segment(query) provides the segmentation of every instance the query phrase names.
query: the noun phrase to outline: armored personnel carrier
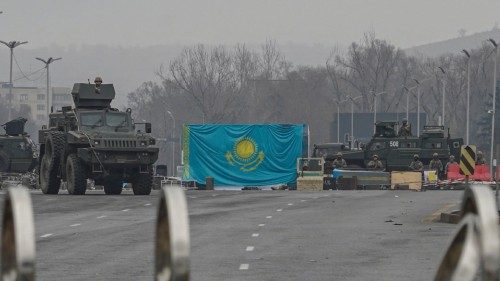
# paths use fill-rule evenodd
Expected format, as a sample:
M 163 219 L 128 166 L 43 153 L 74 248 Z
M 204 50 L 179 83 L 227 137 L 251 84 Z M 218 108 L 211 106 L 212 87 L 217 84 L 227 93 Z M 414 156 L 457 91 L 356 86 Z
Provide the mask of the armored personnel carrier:
M 111 108 L 110 104 L 116 95 L 112 84 L 103 84 L 99 85 L 83 83 L 76 83 L 72 90 L 72 94 L 75 107 L 63 107 L 61 111 L 50 114 L 48 127 L 44 127 L 39 131 L 40 153 L 39 159 L 40 163 L 39 182 L 42 192 L 46 194 L 58 194 L 62 180 L 66 181 L 68 193 L 76 195 L 85 194 L 87 186 L 87 179 L 93 179 L 96 185 L 102 185 L 106 194 L 120 194 L 124 182 L 131 183 L 134 194 L 139 195 L 147 195 L 151 192 L 153 177 L 153 165 L 157 159 L 159 150 L 155 145 L 155 140 L 151 135 L 151 123 L 134 123 L 130 108 L 124 112 Z M 137 130 L 138 125 L 144 125 L 144 131 Z
M 433 153 L 437 153 L 440 160 L 445 164 L 450 155 L 454 155 L 456 159 L 459 159 L 460 148 L 463 143 L 462 138 L 451 138 L 449 132 L 445 137 L 445 128 L 442 126 L 425 126 L 419 137 L 413 136 L 409 136 L 403 137 L 398 135 L 396 130 L 397 122 L 376 122 L 376 131 L 371 140 L 366 144 L 361 144 L 349 149 L 347 145 L 340 144 L 324 145 L 315 145 L 313 153 L 313 157 L 321 157 L 325 158 L 325 173 L 331 173 L 331 162 L 335 159 L 337 152 L 342 152 L 343 156 L 347 163 L 349 168 L 366 168 L 368 163 L 372 158 L 376 154 L 385 166 L 386 171 L 404 171 L 409 169 L 409 165 L 413 159 L 413 155 L 418 154 L 422 162 L 426 165 L 431 161 Z
M 17 118 L 2 125 L 6 133 L 0 136 L 0 173 L 4 174 L 7 173 L 24 173 L 32 171 L 36 166 L 37 162 L 36 147 L 35 143 L 30 139 L 28 134 L 23 130 L 28 119 L 22 118 Z

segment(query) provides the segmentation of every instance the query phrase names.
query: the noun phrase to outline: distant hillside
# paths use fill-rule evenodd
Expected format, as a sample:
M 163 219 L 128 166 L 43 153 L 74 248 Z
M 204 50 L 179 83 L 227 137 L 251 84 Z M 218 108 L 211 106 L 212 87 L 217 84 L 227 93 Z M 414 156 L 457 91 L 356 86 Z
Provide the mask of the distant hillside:
M 500 41 L 500 29 L 498 28 L 491 29 L 493 30 L 473 34 L 460 37 L 437 42 L 427 44 L 413 47 L 405 50 L 408 55 L 422 56 L 432 57 L 436 57 L 450 53 L 457 53 L 464 49 L 471 49 L 480 47 L 487 39 L 492 38 L 498 42 Z

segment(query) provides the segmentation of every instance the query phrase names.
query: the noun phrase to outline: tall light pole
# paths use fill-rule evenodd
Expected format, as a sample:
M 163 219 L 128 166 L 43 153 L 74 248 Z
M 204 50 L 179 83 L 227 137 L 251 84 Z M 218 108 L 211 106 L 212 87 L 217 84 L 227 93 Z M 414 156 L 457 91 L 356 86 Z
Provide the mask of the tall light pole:
M 10 66 L 9 87 L 9 100 L 8 119 L 11 120 L 12 118 L 12 89 L 13 85 L 12 78 L 13 58 L 13 52 L 14 48 L 20 45 L 28 43 L 27 41 L 20 42 L 18 41 L 13 41 L 7 42 L 0 40 L 0 43 L 4 44 L 6 46 L 10 49 Z
M 470 103 L 470 57 L 471 59 L 470 53 L 466 50 L 465 49 L 461 51 L 466 55 L 467 59 L 467 94 L 466 113 L 466 139 L 465 144 L 469 146 L 469 129 Z
M 45 64 L 46 72 L 46 103 L 47 109 L 46 107 L 47 115 L 47 120 L 48 120 L 50 112 L 50 106 L 52 103 L 52 97 L 49 90 L 50 88 L 50 84 L 49 65 L 53 62 L 61 59 L 63 58 L 53 58 L 51 57 L 46 60 L 45 60 L 38 57 L 36 59 L 44 63 Z
M 343 100 L 341 101 L 337 101 L 336 105 L 337 107 L 337 143 L 340 143 L 340 104 L 345 102 L 349 100 Z
M 173 123 L 172 138 L 172 173 L 172 177 L 175 177 L 175 119 L 172 113 L 172 112 L 167 110 L 166 112 L 167 112 L 172 119 Z
M 442 66 L 437 67 L 439 68 L 442 73 L 442 118 L 441 125 L 444 126 L 445 122 L 445 106 L 446 88 L 446 79 L 445 75 L 446 73 Z
M 494 153 L 494 145 L 495 125 L 496 103 L 496 84 L 497 78 L 496 74 L 497 68 L 497 52 L 498 46 L 495 40 L 491 39 L 487 40 L 492 43 L 494 47 L 494 53 L 493 62 L 494 60 L 493 69 L 493 88 L 492 109 L 491 131 L 490 157 L 490 174 L 493 175 Z
M 377 97 L 382 94 L 384 94 L 387 92 L 383 91 L 375 94 L 372 90 L 371 92 L 374 96 L 374 109 L 373 128 L 373 132 L 375 135 L 376 131 L 376 125 L 375 127 L 376 122 L 377 108 Z
M 410 92 L 411 90 L 405 86 L 402 88 L 407 91 L 406 108 L 406 119 L 408 123 L 409 121 L 409 102 Z M 414 88 L 413 86 L 412 88 Z
M 420 88 L 420 84 L 419 80 L 415 79 L 412 79 L 417 83 L 416 87 L 417 91 L 417 137 L 421 136 L 420 135 Z
M 360 98 L 362 98 L 362 96 L 359 96 L 354 98 L 350 97 L 349 98 L 351 102 L 351 140 L 353 143 L 354 139 L 354 101 Z

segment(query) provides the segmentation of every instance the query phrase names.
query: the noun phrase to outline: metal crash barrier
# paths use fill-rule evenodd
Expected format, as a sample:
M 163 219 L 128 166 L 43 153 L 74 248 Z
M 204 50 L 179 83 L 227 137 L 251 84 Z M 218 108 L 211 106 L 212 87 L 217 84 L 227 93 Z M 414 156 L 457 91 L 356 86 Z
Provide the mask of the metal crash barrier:
M 1 241 L 1 280 L 22 280 L 28 281 L 35 280 L 35 232 L 32 205 L 30 195 L 26 189 L 17 187 L 19 188 L 9 188 L 6 194 L 3 213 Z
M 449 280 L 457 281 L 480 280 L 500 280 L 499 276 L 500 260 L 500 232 L 498 210 L 493 193 L 487 185 L 472 185 L 466 188 L 462 202 L 461 209 L 461 221 L 457 230 L 441 262 L 434 280 L 438 281 Z
M 158 210 L 158 214 L 156 232 L 155 259 L 155 280 L 162 281 L 184 281 L 189 280 L 190 265 L 189 256 L 190 247 L 189 232 L 189 225 L 187 203 L 184 191 L 176 187 L 162 187 L 160 202 Z

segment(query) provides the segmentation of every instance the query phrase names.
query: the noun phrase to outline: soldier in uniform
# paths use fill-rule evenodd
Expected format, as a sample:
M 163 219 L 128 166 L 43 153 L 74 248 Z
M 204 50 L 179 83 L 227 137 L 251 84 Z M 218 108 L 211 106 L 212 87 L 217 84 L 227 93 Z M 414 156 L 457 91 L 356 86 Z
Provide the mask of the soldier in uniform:
M 333 169 L 338 169 L 347 168 L 347 164 L 345 160 L 342 158 L 343 156 L 341 152 L 338 152 L 335 159 L 332 164 L 333 165 Z
M 102 83 L 102 78 L 98 76 L 96 76 L 94 81 L 96 89 L 95 90 L 96 93 L 98 94 L 102 93 L 100 91 L 100 87 Z
M 378 155 L 374 154 L 372 159 L 367 165 L 367 166 L 369 169 L 378 170 L 384 170 L 384 168 L 383 163 L 379 160 Z
M 481 165 L 486 164 L 483 153 L 481 152 L 483 151 L 478 151 L 477 154 L 476 164 L 479 165 Z
M 411 136 L 411 128 L 406 119 L 403 119 L 401 128 L 400 129 L 398 133 L 399 138 L 400 137 L 404 137 Z
M 452 155 L 450 155 L 449 160 L 446 164 L 445 166 L 444 173 L 447 174 L 449 165 L 456 164 L 458 163 L 455 161 L 455 157 Z
M 423 164 L 419 159 L 419 155 L 417 154 L 414 155 L 414 160 L 410 163 L 409 167 L 411 171 L 423 171 Z
M 439 176 L 441 173 L 443 169 L 443 165 L 441 161 L 439 160 L 437 152 L 433 154 L 433 158 L 430 162 L 429 165 L 429 169 L 431 170 L 435 170 L 439 178 Z

